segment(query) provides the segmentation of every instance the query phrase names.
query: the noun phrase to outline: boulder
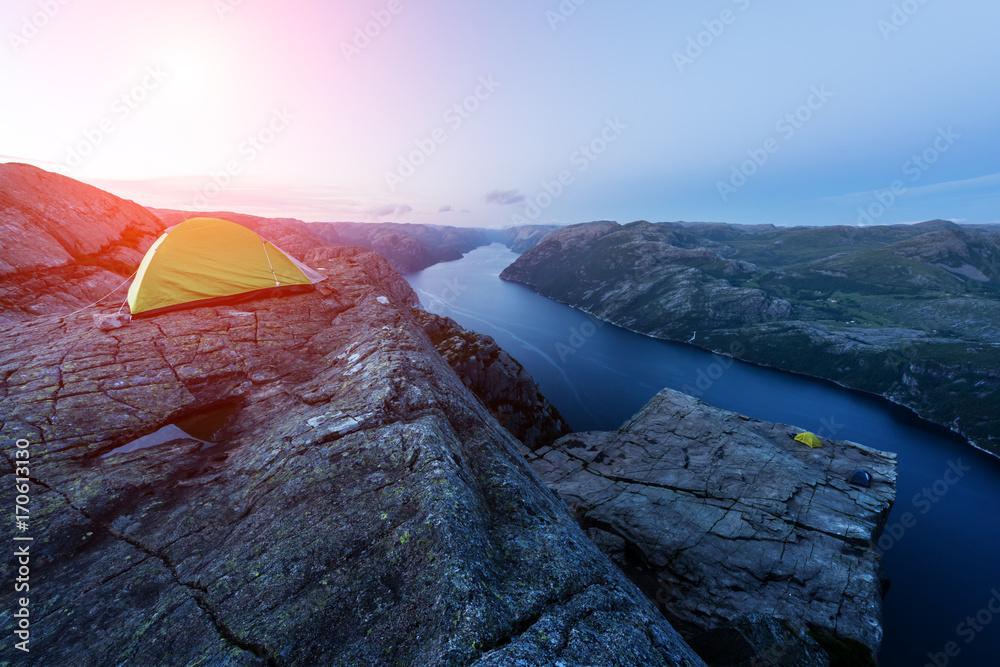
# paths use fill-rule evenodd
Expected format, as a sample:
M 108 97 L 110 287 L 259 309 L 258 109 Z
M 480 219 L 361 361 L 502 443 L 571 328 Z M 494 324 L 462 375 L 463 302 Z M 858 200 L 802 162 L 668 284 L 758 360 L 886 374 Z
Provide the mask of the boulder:
M 679 630 L 690 635 L 722 626 L 746 614 L 762 613 L 780 620 L 804 623 L 819 632 L 859 642 L 876 655 L 882 638 L 882 577 L 876 543 L 895 498 L 896 456 L 855 443 L 822 439 L 823 447 L 814 450 L 793 439 L 801 429 L 754 420 L 712 407 L 680 392 L 663 390 L 618 431 L 571 434 L 529 455 L 534 468 L 565 500 L 598 545 L 637 582 Z M 869 470 L 873 478 L 869 489 L 853 485 L 848 480 L 857 467 Z

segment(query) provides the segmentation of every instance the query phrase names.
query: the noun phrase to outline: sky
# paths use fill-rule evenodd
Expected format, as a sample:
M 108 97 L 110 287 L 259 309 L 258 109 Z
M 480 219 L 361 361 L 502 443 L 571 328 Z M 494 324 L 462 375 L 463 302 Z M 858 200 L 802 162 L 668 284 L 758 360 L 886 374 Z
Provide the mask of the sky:
M 972 223 L 1000 223 L 1000 3 L 986 0 L 851 0 L 819 3 L 796 0 L 712 0 L 707 2 L 575 0 L 356 0 L 337 2 L 314 0 L 5 0 L 0 8 L 0 161 L 27 162 L 83 180 L 145 205 L 201 211 L 229 210 L 312 221 L 390 221 L 490 227 L 599 220 L 686 220 L 778 225 L 889 224 L 941 218 Z

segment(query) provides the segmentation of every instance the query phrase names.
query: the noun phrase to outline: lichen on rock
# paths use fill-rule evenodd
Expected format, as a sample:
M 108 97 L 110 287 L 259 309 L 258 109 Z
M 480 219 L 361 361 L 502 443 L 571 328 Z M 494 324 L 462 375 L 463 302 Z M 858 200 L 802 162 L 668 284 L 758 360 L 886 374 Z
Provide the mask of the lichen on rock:
M 294 665 L 515 665 L 592 664 L 618 666 L 703 664 L 638 589 L 601 553 L 524 461 L 519 445 L 465 386 L 412 315 L 415 297 L 406 282 L 375 253 L 353 253 L 315 263 L 330 276 L 315 292 L 165 313 L 110 329 L 95 327 L 92 315 L 42 316 L 5 325 L 0 332 L 2 437 L 31 440 L 34 538 L 32 661 L 52 665 L 173 664 Z M 145 449 L 103 456 L 143 435 L 224 407 L 232 414 L 213 435 L 214 446 L 181 438 Z M 3 610 L 13 609 L 8 590 L 0 598 Z
M 564 498 L 597 544 L 636 581 L 678 629 L 688 635 L 706 631 L 753 612 L 795 622 L 859 642 L 877 655 L 882 636 L 880 556 L 875 546 L 895 498 L 896 456 L 847 441 L 822 440 L 823 448 L 811 449 L 793 439 L 800 429 L 751 419 L 707 405 L 680 392 L 664 389 L 618 431 L 575 433 L 529 455 L 532 465 L 547 483 Z M 870 488 L 851 485 L 848 480 L 858 467 L 869 469 L 874 477 Z

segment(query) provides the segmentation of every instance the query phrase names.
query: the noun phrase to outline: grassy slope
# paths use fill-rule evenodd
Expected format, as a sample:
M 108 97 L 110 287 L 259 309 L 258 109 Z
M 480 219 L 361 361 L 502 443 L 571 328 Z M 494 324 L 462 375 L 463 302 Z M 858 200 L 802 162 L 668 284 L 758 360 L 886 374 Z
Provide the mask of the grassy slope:
M 962 431 L 979 445 L 1000 455 L 1000 237 L 938 221 L 921 225 L 861 228 L 841 227 L 745 230 L 736 226 L 703 226 L 680 229 L 673 225 L 628 225 L 588 247 L 564 253 L 562 262 L 548 261 L 530 270 L 538 273 L 537 289 L 542 293 L 591 310 L 599 294 L 583 300 L 574 288 L 582 280 L 613 286 L 625 285 L 642 273 L 633 268 L 644 247 L 652 254 L 665 241 L 678 247 L 710 247 L 726 259 L 753 262 L 759 271 L 748 275 L 725 275 L 725 262 L 707 260 L 682 263 L 697 268 L 705 281 L 724 279 L 736 288 L 754 288 L 791 303 L 794 311 L 790 319 L 726 329 L 698 329 L 698 343 L 716 350 L 729 350 L 735 339 L 742 341 L 749 361 L 832 379 L 845 385 L 885 395 L 917 410 L 921 415 Z M 671 318 L 635 301 L 623 307 L 608 319 L 634 318 L 634 328 L 683 341 L 691 337 L 690 319 L 680 323 L 675 331 L 657 325 Z M 711 303 L 698 303 L 697 308 L 711 308 Z
M 909 329 L 927 332 L 931 341 L 897 339 L 894 346 L 881 339 L 878 346 L 853 346 L 848 352 L 799 332 L 768 336 L 771 345 L 747 345 L 754 361 L 834 379 L 843 384 L 891 396 L 935 420 L 961 429 L 980 445 L 1000 454 L 1000 347 L 996 346 L 1000 324 L 1000 260 L 996 240 L 949 229 L 913 237 L 906 230 L 855 235 L 838 227 L 775 234 L 762 245 L 761 239 L 747 238 L 731 243 L 742 259 L 753 261 L 765 272 L 746 282 L 789 300 L 795 307 L 796 319 L 867 340 L 880 330 Z M 955 272 L 968 265 L 990 280 L 983 282 Z M 740 336 L 755 338 L 757 332 L 746 331 Z

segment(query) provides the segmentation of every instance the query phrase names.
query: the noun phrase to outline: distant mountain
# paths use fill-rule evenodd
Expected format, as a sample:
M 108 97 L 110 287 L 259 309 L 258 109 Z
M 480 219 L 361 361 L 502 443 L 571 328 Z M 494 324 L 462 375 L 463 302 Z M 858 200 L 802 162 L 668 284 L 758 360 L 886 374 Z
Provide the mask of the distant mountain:
M 782 426 L 777 448 L 757 437 L 751 450 L 735 415 L 688 405 L 650 417 L 643 430 L 698 437 L 681 485 L 685 522 L 668 522 L 674 544 L 705 545 L 666 569 L 659 532 L 664 522 L 648 511 L 633 536 L 634 504 L 619 512 L 602 501 L 600 528 L 567 508 L 583 484 L 646 475 L 645 458 L 620 471 L 593 451 L 594 472 L 613 472 L 616 479 L 577 475 L 564 501 L 529 469 L 522 455 L 539 452 L 535 465 L 552 482 L 559 466 L 578 472 L 579 442 L 563 439 L 565 452 L 548 449 L 568 428 L 525 370 L 492 340 L 417 308 L 416 293 L 382 256 L 350 243 L 378 244 L 398 262 L 440 261 L 482 242 L 501 240 L 528 246 L 547 237 L 545 228 L 490 232 L 426 226 L 319 224 L 218 212 L 262 234 L 328 277 L 311 291 L 284 294 L 262 293 L 240 304 L 214 303 L 133 319 L 117 315 L 119 294 L 157 234 L 196 213 L 147 209 L 63 177 L 15 164 L 0 169 L 0 438 L 16 445 L 2 459 L 20 465 L 45 520 L 30 519 L 43 578 L 63 595 L 32 598 L 32 647 L 37 664 L 132 662 L 147 664 L 167 648 L 176 664 L 299 664 L 703 666 L 704 662 L 654 605 L 697 634 L 690 640 L 713 657 L 736 648 L 743 662 L 780 654 L 802 666 L 831 664 L 824 650 L 867 654 L 878 649 L 881 588 L 874 545 L 895 487 L 894 461 L 875 468 L 877 501 L 843 511 L 845 471 L 802 450 Z M 807 546 L 767 498 L 749 498 L 733 473 L 724 489 L 717 484 L 722 451 L 737 441 L 744 457 L 728 463 L 741 476 L 753 451 L 766 451 L 769 483 L 787 496 L 798 528 L 811 516 L 826 530 L 834 513 L 851 551 L 822 531 L 807 534 Z M 742 560 L 720 563 L 719 551 L 747 527 L 763 535 Z M 699 237 L 681 229 L 669 236 L 679 258 L 711 262 L 713 251 L 693 249 Z M 700 632 L 698 594 L 713 604 L 713 617 L 733 624 Z M 640 500 L 664 498 L 659 480 L 647 476 L 632 487 Z M 684 605 L 673 607 L 676 578 L 696 569 L 704 585 L 685 580 Z M 570 230 L 582 239 L 614 232 L 615 225 Z M 722 521 L 711 518 L 734 496 L 746 501 Z M 761 510 L 780 519 L 778 532 L 757 521 Z M 839 561 L 836 568 L 816 568 L 813 552 Z M 806 583 L 791 587 L 776 579 L 787 571 Z M 813 566 L 797 567 L 807 547 Z
M 196 215 L 224 218 L 249 227 L 288 252 L 304 257 L 308 250 L 320 246 L 354 246 L 377 252 L 384 256 L 395 269 L 404 274 L 421 270 L 440 262 L 456 260 L 475 248 L 495 242 L 504 242 L 503 232 L 496 230 L 398 223 L 321 222 L 309 223 L 289 218 L 267 218 L 230 212 L 198 212 L 157 209 L 149 209 L 171 226 Z
M 845 385 L 884 395 L 962 433 L 984 448 L 1000 455 L 1000 331 L 1000 235 L 942 220 L 914 224 L 870 227 L 746 227 L 721 223 L 591 223 L 552 231 L 503 272 L 501 278 L 529 285 L 541 293 L 624 327 L 659 338 L 689 342 L 758 363 L 835 380 Z
M 782 299 L 769 296 L 762 290 L 733 285 L 726 277 L 751 276 L 758 270 L 753 264 L 725 258 L 720 252 L 724 246 L 691 233 L 681 226 L 664 226 L 639 221 L 623 228 L 615 223 L 593 223 L 576 226 L 550 234 L 502 273 L 502 278 L 530 285 L 543 294 L 596 313 L 606 312 L 617 304 L 628 304 L 627 313 L 619 310 L 616 323 L 628 328 L 665 337 L 676 337 L 704 327 L 736 326 L 785 318 L 790 315 L 790 305 Z
M 979 233 L 992 234 L 1000 234 L 1000 223 L 988 223 L 984 224 L 963 224 L 961 227 L 967 231 Z
M 232 212 L 196 212 L 144 207 L 76 180 L 25 164 L 0 163 L 0 324 L 18 321 L 45 314 L 67 314 L 100 300 L 102 305 L 119 304 L 125 299 L 128 279 L 140 265 L 142 257 L 163 230 L 193 217 L 204 215 L 232 220 L 255 231 L 299 259 L 355 254 L 364 250 L 378 251 L 400 272 L 416 271 L 438 262 L 456 259 L 476 247 L 504 240 L 504 231 L 387 223 L 309 223 L 289 218 L 268 218 Z
M 518 227 L 508 228 L 503 230 L 503 243 L 509 247 L 514 253 L 522 253 L 530 249 L 539 243 L 546 234 L 559 228 L 554 225 L 528 225 Z
M 400 272 L 406 274 L 426 268 L 436 263 L 460 259 L 466 253 L 478 247 L 502 240 L 500 232 L 491 230 L 442 226 L 393 223 L 373 223 L 335 222 L 331 223 L 311 223 L 310 228 L 317 227 L 314 233 L 324 239 L 339 239 L 342 243 L 365 247 L 380 253 Z
M 326 245 L 337 246 L 345 245 L 331 233 L 322 238 L 316 234 L 312 224 L 289 218 L 268 218 L 226 211 L 198 212 L 151 208 L 148 210 L 156 215 L 168 227 L 176 225 L 190 218 L 199 216 L 219 218 L 231 221 L 251 229 L 285 251 L 300 259 L 304 259 L 309 251 Z

